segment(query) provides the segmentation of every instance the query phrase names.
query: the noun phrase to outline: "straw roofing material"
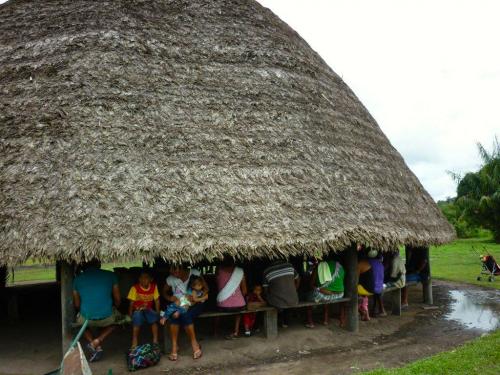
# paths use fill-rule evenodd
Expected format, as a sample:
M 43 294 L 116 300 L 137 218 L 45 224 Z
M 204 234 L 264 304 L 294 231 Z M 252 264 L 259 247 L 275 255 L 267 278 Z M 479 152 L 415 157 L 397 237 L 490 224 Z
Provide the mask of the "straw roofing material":
M 428 245 L 450 241 L 455 233 L 432 200 L 352 91 L 291 28 L 253 0 L 159 1 L 10 1 L 0 7 L 0 263 L 17 263 L 29 256 L 80 260 L 94 256 L 104 259 L 162 257 L 176 261 L 192 261 L 214 257 L 226 252 L 245 258 L 339 250 L 355 240 L 384 248 L 398 244 Z

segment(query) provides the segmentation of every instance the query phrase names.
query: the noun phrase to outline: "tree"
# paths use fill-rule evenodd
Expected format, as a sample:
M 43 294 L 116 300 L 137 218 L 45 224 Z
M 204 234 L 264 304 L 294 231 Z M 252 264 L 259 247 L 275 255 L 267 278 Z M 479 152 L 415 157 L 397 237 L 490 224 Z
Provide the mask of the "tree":
M 455 202 L 457 198 L 447 198 L 446 200 L 438 201 L 437 203 L 442 212 L 447 219 L 454 227 L 458 237 L 461 238 L 470 238 L 477 237 L 480 232 L 480 227 L 476 224 L 471 224 L 462 214 L 462 210 Z
M 490 154 L 482 145 L 478 143 L 478 149 L 483 163 L 479 171 L 467 173 L 460 181 L 457 188 L 457 195 L 456 204 L 462 211 L 462 216 L 471 223 L 479 225 L 493 232 L 495 242 L 500 243 L 500 144 L 496 136 L 493 143 L 493 150 Z

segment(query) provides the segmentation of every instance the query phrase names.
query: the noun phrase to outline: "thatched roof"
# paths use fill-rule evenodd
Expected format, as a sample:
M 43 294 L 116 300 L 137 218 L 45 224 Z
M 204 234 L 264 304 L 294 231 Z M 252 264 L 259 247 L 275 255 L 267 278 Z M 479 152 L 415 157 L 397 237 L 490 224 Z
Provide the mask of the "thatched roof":
M 340 250 L 354 240 L 385 248 L 398 244 L 428 245 L 450 241 L 455 234 L 433 201 L 354 93 L 288 25 L 253 0 L 89 1 L 74 0 L 10 1 L 0 6 L 0 263 L 16 263 L 30 256 L 81 260 L 88 257 L 149 259 L 159 256 L 178 261 L 191 261 L 231 253 L 243 258 Z

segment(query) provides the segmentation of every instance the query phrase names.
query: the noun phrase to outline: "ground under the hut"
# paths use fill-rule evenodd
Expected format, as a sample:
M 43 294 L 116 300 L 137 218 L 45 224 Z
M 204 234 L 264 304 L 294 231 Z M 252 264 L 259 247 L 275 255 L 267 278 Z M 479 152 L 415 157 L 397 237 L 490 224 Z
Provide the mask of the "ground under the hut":
M 316 319 L 318 323 L 315 329 L 306 329 L 303 324 L 305 312 L 296 310 L 289 328 L 280 329 L 278 339 L 266 340 L 261 334 L 248 338 L 226 340 L 222 337 L 213 337 L 211 320 L 200 320 L 198 333 L 204 352 L 202 359 L 193 362 L 190 348 L 183 334 L 178 363 L 169 362 L 165 355 L 155 368 L 141 370 L 140 374 L 188 374 L 194 372 L 212 374 L 228 373 L 279 374 L 286 372 L 290 374 L 317 373 L 327 373 L 346 374 L 382 366 L 394 367 L 449 349 L 500 326 L 500 291 L 441 281 L 434 281 L 434 291 L 435 309 L 424 309 L 425 305 L 421 303 L 421 288 L 413 287 L 410 292 L 410 307 L 401 317 L 390 316 L 360 323 L 359 333 L 353 334 L 338 327 L 335 318 L 328 327 L 320 325 L 321 309 L 317 309 Z M 60 319 L 57 310 L 59 302 L 57 292 L 39 294 L 33 299 L 35 307 L 25 302 L 21 304 L 21 321 L 7 323 L 4 319 L 0 324 L 0 375 L 43 374 L 58 367 L 60 359 Z M 129 345 L 130 327 L 117 330 L 105 344 L 105 356 L 102 361 L 91 365 L 94 375 L 107 374 L 110 368 L 114 374 L 124 374 L 128 372 L 125 363 L 125 351 Z M 230 320 L 221 328 L 229 333 Z M 143 339 L 149 338 L 149 331 L 144 330 Z

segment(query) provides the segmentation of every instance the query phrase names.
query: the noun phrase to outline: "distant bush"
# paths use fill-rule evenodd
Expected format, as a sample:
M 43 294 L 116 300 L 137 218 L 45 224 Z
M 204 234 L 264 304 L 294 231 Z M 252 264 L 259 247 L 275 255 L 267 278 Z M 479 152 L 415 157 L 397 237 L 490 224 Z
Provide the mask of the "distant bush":
M 485 236 L 485 230 L 478 226 L 479 225 L 472 224 L 465 219 L 462 214 L 462 210 L 455 203 L 455 198 L 449 198 L 444 201 L 438 201 L 438 205 L 444 215 L 447 219 L 454 227 L 459 238 L 466 238 L 481 237 Z

